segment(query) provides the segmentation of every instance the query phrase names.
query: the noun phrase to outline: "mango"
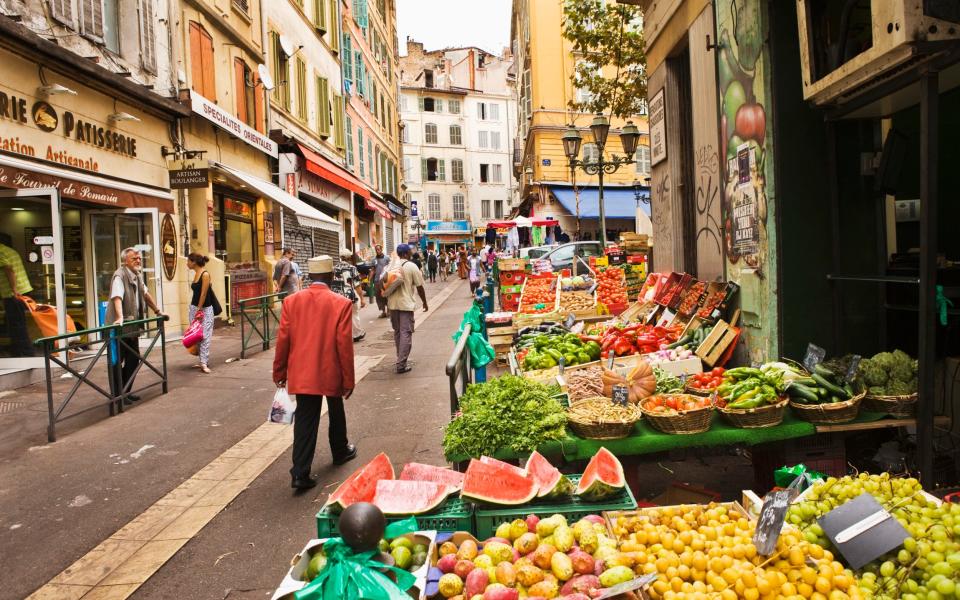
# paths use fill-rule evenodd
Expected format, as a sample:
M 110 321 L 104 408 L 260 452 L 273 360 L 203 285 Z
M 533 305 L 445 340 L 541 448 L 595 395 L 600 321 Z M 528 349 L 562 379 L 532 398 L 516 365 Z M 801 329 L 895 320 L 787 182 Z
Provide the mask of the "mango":
M 513 548 L 509 545 L 498 542 L 492 542 L 485 545 L 483 549 L 483 553 L 492 559 L 492 564 L 498 564 L 504 561 L 512 561 L 514 556 L 513 553 Z
M 451 598 L 460 594 L 461 594 L 464 588 L 464 584 L 461 578 L 455 574 L 451 573 L 442 575 L 438 583 L 439 592 L 446 598 Z
M 561 582 L 566 581 L 572 578 L 574 573 L 571 558 L 563 553 L 558 551 L 551 556 L 551 573 Z
M 604 571 L 599 578 L 600 582 L 603 587 L 609 587 L 632 580 L 635 576 L 633 570 L 628 567 L 622 566 L 615 566 Z
M 557 527 L 553 533 L 554 545 L 558 552 L 566 553 L 574 546 L 575 540 L 572 529 L 568 526 L 564 524 Z

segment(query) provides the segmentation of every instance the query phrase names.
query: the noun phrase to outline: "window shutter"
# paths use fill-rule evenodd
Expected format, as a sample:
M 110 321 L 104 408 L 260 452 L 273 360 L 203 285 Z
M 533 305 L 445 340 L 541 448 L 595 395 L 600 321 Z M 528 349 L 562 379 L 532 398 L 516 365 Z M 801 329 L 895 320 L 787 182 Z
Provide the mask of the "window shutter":
M 266 91 L 260 83 L 259 75 L 255 73 L 253 76 L 254 80 L 257 85 L 254 89 L 254 109 L 255 113 L 254 117 L 255 121 L 254 125 L 256 130 L 261 133 L 264 133 L 265 125 L 265 95 Z
M 153 0 L 139 0 L 140 31 L 141 66 L 150 73 L 156 73 L 157 68 L 156 61 L 156 48 Z
M 234 91 L 235 98 L 237 118 L 246 123 L 248 118 L 246 103 L 245 64 L 241 58 L 235 58 L 234 63 L 235 93 Z
M 333 99 L 333 113 L 334 129 L 335 145 L 338 150 L 342 152 L 345 148 L 344 135 L 344 110 L 343 97 L 337 93 Z
M 81 33 L 86 36 L 102 42 L 104 33 L 103 22 L 103 11 L 102 0 L 79 0 L 81 11 Z
M 437 181 L 445 181 L 445 159 L 439 159 L 438 162 L 438 174 Z
M 327 19 L 326 0 L 314 0 L 314 25 L 316 29 L 325 32 L 328 30 Z
M 342 46 L 344 51 L 342 56 L 343 72 L 343 76 L 346 84 L 344 89 L 350 94 L 350 83 L 353 79 L 353 56 L 351 40 L 348 33 L 343 33 L 343 39 Z
M 72 28 L 75 26 L 73 10 L 73 4 L 72 0 L 49 0 L 50 10 L 53 17 L 59 22 Z
M 419 112 L 424 112 L 424 98 L 419 96 L 418 101 Z
M 499 104 L 495 103 L 491 103 L 489 106 L 490 118 L 493 120 L 499 120 Z
M 422 181 L 426 182 L 429 178 L 428 171 L 428 164 L 427 159 L 421 159 L 421 171 Z
M 435 104 L 435 112 L 439 113 L 443 112 L 443 103 L 441 99 L 436 99 Z
M 189 27 L 189 44 L 191 72 L 191 86 L 193 90 L 203 95 L 203 70 L 201 48 L 201 40 L 202 32 L 199 24 L 195 22 L 191 21 Z
M 338 7 L 337 9 L 338 0 L 330 0 L 329 5 L 328 29 L 330 33 L 330 43 L 332 50 L 339 53 L 340 47 L 340 33 Z
M 216 102 L 216 90 L 214 66 L 214 52 L 212 38 L 206 31 L 200 28 L 200 49 L 202 69 L 203 91 L 203 95 L 211 101 Z
M 321 136 L 327 137 L 331 134 L 330 127 L 330 107 L 329 84 L 328 79 L 323 77 L 318 77 L 317 80 L 317 128 Z M 306 119 L 306 111 L 305 109 L 303 118 Z

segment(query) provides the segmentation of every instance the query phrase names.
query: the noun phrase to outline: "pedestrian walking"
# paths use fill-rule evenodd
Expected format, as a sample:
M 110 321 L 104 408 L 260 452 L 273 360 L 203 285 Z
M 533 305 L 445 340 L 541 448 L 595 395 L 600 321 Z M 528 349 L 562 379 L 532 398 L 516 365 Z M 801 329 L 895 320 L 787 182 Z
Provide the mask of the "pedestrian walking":
M 386 297 L 382 295 L 382 284 L 381 280 L 384 273 L 390 263 L 390 257 L 384 255 L 383 249 L 381 245 L 375 245 L 376 255 L 374 261 L 374 268 L 373 277 L 374 291 L 377 305 L 381 312 L 378 318 L 384 318 L 388 317 L 388 313 Z
M 467 263 L 468 257 L 466 247 L 464 247 L 459 250 L 457 267 L 458 275 L 460 279 L 466 279 L 468 274 L 468 267 Z
M 328 438 L 333 464 L 341 465 L 358 456 L 356 446 L 348 442 L 344 401 L 350 397 L 355 385 L 352 327 L 352 309 L 350 301 L 329 289 L 334 277 L 334 260 L 324 255 L 309 259 L 307 270 L 312 285 L 283 301 L 273 368 L 273 380 L 278 387 L 287 387 L 288 393 L 296 395 L 296 409 L 290 486 L 299 490 L 313 488 L 317 482 L 310 475 L 315 452 L 323 398 L 328 402 L 329 427 Z
M 294 293 L 300 289 L 300 282 L 294 266 L 295 251 L 290 248 L 283 248 L 281 258 L 274 267 L 273 278 L 276 293 L 285 293 L 289 295 Z
M 365 307 L 359 273 L 354 263 L 354 253 L 348 249 L 344 248 L 340 250 L 340 260 L 334 267 L 334 277 L 330 287 L 334 291 L 352 302 L 352 334 L 354 343 L 362 340 L 365 336 L 365 332 L 361 325 L 359 317 L 359 309 Z
M 210 374 L 209 359 L 215 316 L 221 314 L 222 308 L 211 286 L 211 276 L 204 268 L 208 261 L 208 257 L 197 253 L 190 253 L 187 258 L 187 267 L 193 271 L 191 287 L 192 291 L 192 296 L 188 311 L 188 318 L 191 323 L 196 317 L 198 312 L 202 313 L 203 337 L 199 344 L 199 363 L 193 367 L 200 369 L 204 373 Z
M 12 246 L 12 239 L 7 233 L 0 233 L 0 267 L 3 271 L 3 275 L 0 279 L 0 296 L 3 300 L 4 317 L 11 346 L 11 357 L 28 357 L 34 355 L 34 350 L 30 340 L 27 327 L 26 306 L 19 296 L 27 296 L 33 289 L 20 254 Z
M 469 279 L 471 295 L 472 297 L 475 293 L 476 289 L 480 286 L 482 273 L 484 268 L 483 263 L 477 255 L 475 250 L 471 250 L 468 261 Z
M 415 289 L 421 300 L 424 312 L 428 311 L 428 305 L 424 288 L 424 281 L 422 273 L 411 260 L 412 252 L 411 247 L 406 244 L 400 244 L 397 248 L 397 254 L 401 262 L 400 275 L 402 282 L 399 287 L 388 296 L 387 300 L 394 336 L 397 355 L 396 364 L 396 370 L 398 374 L 409 372 L 411 368 L 407 363 L 412 346 L 412 340 L 414 328 L 416 304 Z
M 141 277 L 142 265 L 142 254 L 134 248 L 125 248 L 120 255 L 121 266 L 111 275 L 110 296 L 106 312 L 106 322 L 120 325 L 124 322 L 145 319 L 147 306 L 158 316 L 166 316 L 159 308 L 147 289 Z M 141 362 L 139 351 L 139 339 L 140 329 L 121 329 L 121 336 L 117 341 L 114 363 L 120 365 L 120 381 L 112 381 L 112 395 L 117 396 L 132 389 L 134 379 Z M 128 404 L 140 400 L 139 395 L 129 393 L 123 403 Z
M 426 264 L 427 264 L 427 269 L 430 282 L 436 282 L 437 272 L 439 266 L 438 257 L 436 253 L 432 248 L 428 252 Z
M 443 282 L 447 281 L 448 276 L 450 256 L 446 251 L 440 250 L 438 256 L 438 268 L 441 280 Z

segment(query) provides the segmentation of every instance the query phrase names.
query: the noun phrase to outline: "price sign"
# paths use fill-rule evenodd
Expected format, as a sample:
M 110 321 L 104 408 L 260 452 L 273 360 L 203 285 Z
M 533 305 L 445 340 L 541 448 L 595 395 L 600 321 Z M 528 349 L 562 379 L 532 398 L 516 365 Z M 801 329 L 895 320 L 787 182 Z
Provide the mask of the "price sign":
M 565 357 L 561 356 L 561 357 L 558 362 L 558 370 L 560 375 L 563 375 L 565 370 L 565 364 L 566 362 Z
M 859 365 L 862 359 L 861 355 L 852 355 L 849 367 L 845 375 L 845 381 L 849 383 L 853 381 L 857 374 Z
M 612 370 L 614 365 L 615 357 L 615 355 L 611 349 L 610 352 L 608 356 L 608 369 Z
M 624 594 L 647 587 L 651 584 L 658 578 L 658 574 L 653 573 L 619 584 L 613 586 L 604 590 L 603 594 L 596 597 L 596 600 L 605 600 L 612 599 Z
M 790 500 L 793 495 L 793 490 L 788 489 L 775 491 L 767 496 L 763 503 L 753 539 L 758 553 L 765 556 L 770 554 L 775 550 L 785 519 Z
M 615 385 L 612 389 L 612 399 L 615 404 L 626 406 L 629 401 L 629 389 L 623 385 Z
M 822 362 L 827 352 L 822 348 L 809 342 L 807 351 L 803 361 L 803 365 L 809 372 L 813 372 L 815 366 L 821 362 Z
M 817 521 L 829 539 L 838 549 L 853 569 L 857 569 L 901 545 L 909 534 L 897 520 L 879 504 L 873 496 L 866 492 L 820 517 Z

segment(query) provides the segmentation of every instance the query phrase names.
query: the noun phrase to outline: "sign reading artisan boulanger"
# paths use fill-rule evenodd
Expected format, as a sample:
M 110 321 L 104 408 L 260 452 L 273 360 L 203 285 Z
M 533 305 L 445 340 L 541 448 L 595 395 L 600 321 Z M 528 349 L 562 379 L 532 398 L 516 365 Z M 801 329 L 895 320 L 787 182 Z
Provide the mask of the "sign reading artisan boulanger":
M 58 110 L 47 101 L 30 99 L 0 91 L 0 121 L 9 121 L 20 125 L 33 126 L 43 132 L 56 134 L 73 141 L 129 158 L 137 158 L 137 139 L 114 129 L 81 117 L 69 110 Z M 0 149 L 8 152 L 59 163 L 69 166 L 95 172 L 100 172 L 100 164 L 94 156 L 78 154 L 74 150 L 61 148 L 54 139 L 44 147 L 36 144 L 34 140 L 22 139 L 16 131 L 2 131 L 0 135 Z
M 278 144 L 235 117 L 225 110 L 214 103 L 191 90 L 191 103 L 193 112 L 207 119 L 246 143 L 275 158 L 278 157 Z

